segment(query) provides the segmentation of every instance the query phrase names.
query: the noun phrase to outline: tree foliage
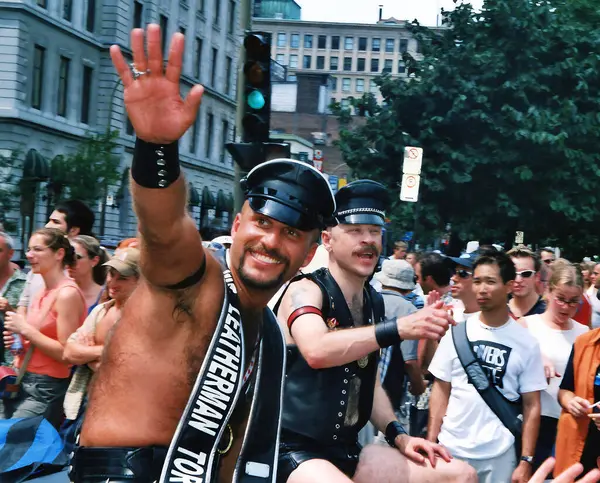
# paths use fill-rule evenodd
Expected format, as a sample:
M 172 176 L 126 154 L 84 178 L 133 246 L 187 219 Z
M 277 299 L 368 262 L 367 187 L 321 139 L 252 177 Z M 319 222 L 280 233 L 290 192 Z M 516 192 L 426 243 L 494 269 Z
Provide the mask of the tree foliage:
M 352 101 L 355 106 L 363 105 L 367 118 L 365 125 L 354 124 L 342 110 L 339 145 L 346 161 L 356 176 L 378 179 L 395 191 L 401 180 L 404 145 L 422 146 L 425 154 L 421 184 L 419 222 L 421 234 L 439 232 L 450 222 L 454 234 L 464 240 L 475 239 L 512 241 L 515 230 L 525 231 L 526 243 L 563 245 L 572 256 L 597 248 L 599 240 L 594 224 L 598 219 L 600 168 L 600 13 L 592 0 L 486 0 L 481 12 L 474 12 L 469 4 L 461 4 L 451 12 L 443 12 L 445 29 L 428 29 L 415 22 L 408 27 L 420 43 L 423 59 L 415 60 L 408 52 L 404 58 L 410 75 L 408 79 L 394 79 L 386 75 L 377 80 L 385 102 L 380 107 L 365 99 Z M 396 202 L 391 215 L 399 228 L 411 229 L 415 204 Z
M 14 171 L 14 167 L 19 162 L 18 160 L 22 153 L 13 150 L 10 157 L 0 155 L 0 223 L 6 231 L 13 232 L 16 228 L 16 224 L 15 220 L 8 218 L 9 214 L 17 207 L 15 201 L 18 196 L 17 190 L 15 186 L 15 181 L 16 177 Z

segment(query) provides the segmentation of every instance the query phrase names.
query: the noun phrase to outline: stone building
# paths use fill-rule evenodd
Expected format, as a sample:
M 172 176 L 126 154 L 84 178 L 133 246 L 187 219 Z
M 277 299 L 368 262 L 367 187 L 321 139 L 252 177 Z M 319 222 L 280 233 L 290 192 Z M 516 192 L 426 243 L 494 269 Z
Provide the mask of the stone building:
M 14 210 L 3 215 L 18 224 L 17 238 L 25 244 L 31 230 L 44 224 L 50 204 L 46 202 L 51 193 L 52 179 L 49 175 L 53 157 L 73 153 L 86 135 L 114 130 L 118 131 L 118 147 L 115 153 L 121 160 L 122 181 L 94 206 L 98 220 L 104 219 L 103 227 L 96 222 L 95 231 L 107 244 L 135 234 L 136 224 L 128 188 L 128 173 L 135 137 L 123 106 L 123 88 L 110 60 L 109 47 L 115 43 L 129 56 L 129 31 L 152 22 L 160 24 L 163 30 L 163 39 L 167 40 L 178 30 L 187 36 L 181 88 L 183 96 L 196 82 L 205 85 L 205 92 L 197 121 L 180 142 L 180 156 L 183 169 L 190 184 L 190 209 L 198 224 L 228 225 L 231 217 L 234 172 L 232 161 L 222 146 L 234 138 L 235 125 L 237 73 L 240 39 L 243 34 L 239 21 L 240 0 L 0 0 L 0 154 L 6 157 L 19 153 L 12 169 L 16 184 L 25 177 L 35 189 L 22 190 L 15 198 Z M 15 189 L 1 185 L 0 189 Z

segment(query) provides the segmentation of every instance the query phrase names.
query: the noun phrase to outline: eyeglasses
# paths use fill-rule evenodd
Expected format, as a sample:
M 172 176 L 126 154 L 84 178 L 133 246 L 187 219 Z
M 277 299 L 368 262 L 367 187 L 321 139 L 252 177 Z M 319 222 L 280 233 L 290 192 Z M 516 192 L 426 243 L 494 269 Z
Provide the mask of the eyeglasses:
M 576 299 L 566 300 L 561 297 L 556 296 L 554 299 L 560 306 L 567 306 L 574 307 L 578 305 L 582 299 L 578 298 Z
M 458 277 L 464 279 L 468 278 L 472 276 L 472 272 L 463 269 L 459 269 L 455 271 L 455 272 Z
M 533 276 L 536 272 L 535 270 L 522 270 L 524 271 L 520 271 L 516 272 L 516 276 L 520 276 L 523 278 L 529 278 Z

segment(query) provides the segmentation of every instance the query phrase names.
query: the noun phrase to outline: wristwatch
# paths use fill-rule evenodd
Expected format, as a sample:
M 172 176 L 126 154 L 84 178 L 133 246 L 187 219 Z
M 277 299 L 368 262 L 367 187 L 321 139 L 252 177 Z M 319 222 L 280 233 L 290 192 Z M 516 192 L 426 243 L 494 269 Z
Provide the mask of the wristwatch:
M 523 461 L 531 465 L 533 465 L 534 457 L 532 456 L 521 456 L 520 461 Z

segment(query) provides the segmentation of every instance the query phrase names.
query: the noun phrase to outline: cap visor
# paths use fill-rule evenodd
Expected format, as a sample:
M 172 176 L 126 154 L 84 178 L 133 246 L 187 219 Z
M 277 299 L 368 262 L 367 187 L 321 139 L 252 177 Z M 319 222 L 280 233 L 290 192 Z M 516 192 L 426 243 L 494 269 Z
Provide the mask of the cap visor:
M 274 200 L 266 199 L 258 197 L 250 197 L 248 200 L 251 208 L 255 211 L 291 227 L 297 228 L 302 231 L 309 231 L 319 227 L 316 219 L 312 219 L 299 211 L 287 205 L 278 202 Z
M 451 257 L 447 257 L 451 260 L 456 264 L 462 266 L 469 268 L 472 268 L 473 264 L 473 261 L 469 258 Z
M 115 269 L 118 272 L 123 276 L 128 277 L 136 274 L 137 272 L 130 266 L 118 260 L 111 260 L 102 265 Z
M 380 216 L 376 214 L 370 213 L 357 213 L 341 216 L 336 217 L 339 224 L 360 224 L 369 225 L 384 226 L 384 219 Z

